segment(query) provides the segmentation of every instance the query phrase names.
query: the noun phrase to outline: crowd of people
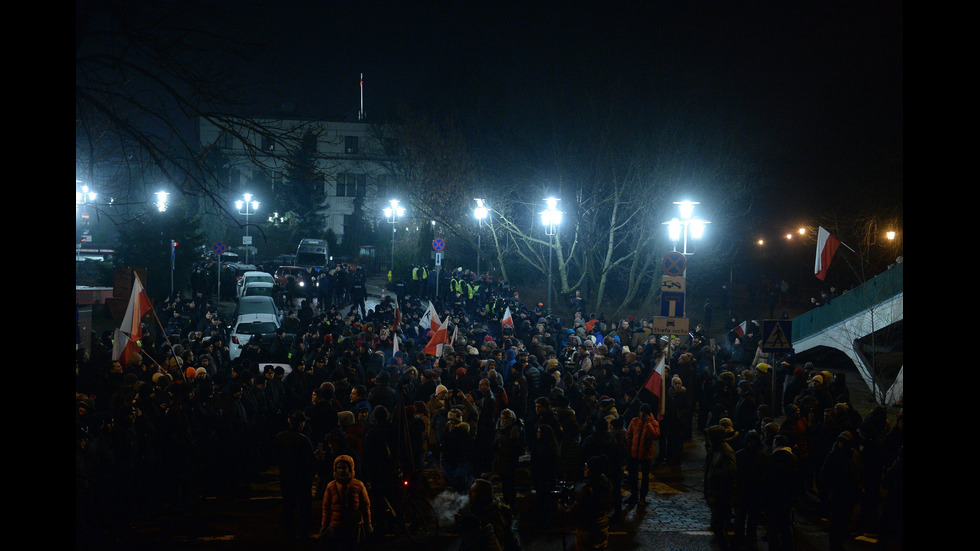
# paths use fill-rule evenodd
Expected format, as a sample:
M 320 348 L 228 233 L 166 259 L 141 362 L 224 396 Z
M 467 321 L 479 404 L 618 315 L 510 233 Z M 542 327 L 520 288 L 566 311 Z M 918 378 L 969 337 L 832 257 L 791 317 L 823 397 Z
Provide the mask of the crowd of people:
M 520 483 L 530 486 L 537 504 L 525 514 L 539 516 L 540 525 L 573 518 L 578 542 L 602 549 L 611 523 L 624 522 L 624 510 L 645 505 L 653 466 L 679 467 L 685 445 L 697 430 L 706 434 L 705 494 L 717 540 L 724 548 L 750 548 L 760 525 L 765 525 L 770 549 L 790 549 L 791 508 L 801 499 L 813 498 L 830 512 L 832 549 L 839 549 L 853 512 L 859 511 L 857 530 L 881 532 L 883 540 L 901 543 L 901 513 L 902 423 L 889 424 L 882 407 L 863 417 L 852 408 L 844 377 L 786 357 L 769 366 L 758 353 L 759 327 L 751 322 L 743 335 L 732 331 L 715 347 L 701 326 L 683 338 L 654 335 L 650 321 L 629 316 L 613 321 L 587 311 L 580 294 L 573 299 L 574 315 L 566 321 L 524 304 L 509 283 L 459 269 L 448 271 L 438 285 L 423 281 L 416 265 L 409 274 L 386 282 L 395 293 L 367 310 L 362 300 L 340 305 L 334 295 L 306 295 L 272 345 L 250 343 L 237 359 L 230 361 L 224 321 L 206 291 L 157 304 L 161 325 L 146 321 L 141 350 L 124 365 L 112 359 L 111 335 L 93 336 L 92 353 L 76 357 L 76 529 L 91 541 L 158 512 L 164 504 L 190 512 L 202 496 L 248 491 L 249 483 L 270 466 L 279 466 L 283 497 L 282 537 L 297 542 L 315 533 L 352 549 L 382 521 L 377 508 L 400 491 L 403 478 L 425 484 L 436 472 L 444 485 L 471 498 L 457 519 L 460 538 L 479 549 L 513 549 L 520 544 L 510 531 Z M 448 325 L 450 338 L 438 355 L 424 353 L 435 331 L 428 316 L 433 312 Z M 662 359 L 668 380 L 662 393 L 652 392 L 648 381 Z M 337 485 L 362 497 L 353 504 L 337 499 Z M 312 521 L 313 500 L 324 505 L 319 527 Z M 491 481 L 500 482 L 501 498 L 492 497 Z M 360 527 L 352 532 L 335 528 L 340 525 Z

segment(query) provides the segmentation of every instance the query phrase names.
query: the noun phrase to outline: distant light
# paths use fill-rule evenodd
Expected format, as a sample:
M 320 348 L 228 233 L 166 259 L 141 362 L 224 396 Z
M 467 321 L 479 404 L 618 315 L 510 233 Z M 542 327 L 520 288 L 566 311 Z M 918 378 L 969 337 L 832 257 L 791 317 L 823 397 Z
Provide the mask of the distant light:
M 763 239 L 759 239 L 757 242 L 758 245 L 761 246 L 765 244 L 765 243 Z
M 806 234 L 806 228 L 804 227 L 800 227 L 798 230 L 798 232 L 801 236 Z
M 787 240 L 792 240 L 793 236 L 792 233 L 787 233 L 785 236 Z
M 896 236 L 896 232 L 894 231 L 890 231 L 886 232 L 886 237 L 890 240 L 894 240 Z

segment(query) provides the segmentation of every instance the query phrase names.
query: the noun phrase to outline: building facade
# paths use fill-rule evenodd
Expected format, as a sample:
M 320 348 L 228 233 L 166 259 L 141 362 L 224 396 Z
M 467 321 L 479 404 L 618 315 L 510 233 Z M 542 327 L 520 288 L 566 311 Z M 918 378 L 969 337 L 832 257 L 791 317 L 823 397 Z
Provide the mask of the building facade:
M 288 216 L 289 212 L 282 212 L 272 199 L 276 196 L 277 188 L 289 184 L 289 174 L 295 166 L 297 152 L 315 140 L 315 194 L 322 210 L 323 232 L 331 229 L 340 241 L 346 229 L 352 226 L 355 217 L 377 216 L 392 189 L 391 166 L 395 159 L 395 148 L 384 137 L 385 127 L 364 122 L 341 122 L 295 119 L 275 119 L 223 120 L 217 123 L 202 117 L 197 128 L 203 158 L 209 163 L 224 189 L 229 190 L 229 203 L 249 192 L 263 203 L 262 220 L 275 215 Z

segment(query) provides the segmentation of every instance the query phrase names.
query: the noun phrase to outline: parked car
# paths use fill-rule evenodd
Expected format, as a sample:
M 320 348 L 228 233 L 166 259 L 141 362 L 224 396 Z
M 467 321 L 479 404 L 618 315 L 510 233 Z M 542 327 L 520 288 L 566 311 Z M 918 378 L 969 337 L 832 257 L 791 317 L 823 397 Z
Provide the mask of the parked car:
M 263 271 L 253 270 L 242 273 L 237 280 L 237 296 L 240 297 L 243 295 L 243 291 L 246 285 L 251 282 L 267 282 L 273 285 L 275 284 L 275 280 L 272 275 Z
M 276 332 L 280 327 L 280 320 L 275 314 L 265 313 L 251 313 L 238 316 L 230 332 L 229 339 L 229 356 L 231 360 L 237 359 L 253 337 L 257 336 L 264 341 L 270 341 L 275 338 Z
M 270 282 L 264 281 L 252 281 L 244 285 L 241 291 L 240 298 L 252 296 L 263 296 L 276 298 L 276 285 Z
M 237 320 L 240 316 L 248 314 L 270 314 L 276 317 L 277 321 L 281 322 L 283 315 L 283 311 L 277 304 L 273 297 L 261 296 L 249 296 L 240 298 L 236 307 L 233 318 Z

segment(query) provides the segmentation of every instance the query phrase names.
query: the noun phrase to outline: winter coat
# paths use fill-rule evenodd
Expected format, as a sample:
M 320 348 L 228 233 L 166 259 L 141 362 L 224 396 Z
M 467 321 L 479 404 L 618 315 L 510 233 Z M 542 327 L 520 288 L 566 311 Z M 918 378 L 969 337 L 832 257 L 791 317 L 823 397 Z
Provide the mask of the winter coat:
M 660 438 L 661 432 L 659 423 L 651 416 L 645 423 L 642 417 L 634 418 L 630 423 L 627 429 L 627 440 L 629 444 L 629 457 L 632 459 L 653 460 L 655 456 L 655 441 Z
M 354 474 L 352 465 L 352 478 L 348 484 L 342 484 L 335 480 L 331 481 L 327 486 L 324 495 L 322 507 L 322 527 L 342 527 L 359 524 L 371 524 L 371 513 L 370 500 L 366 488 L 360 480 L 353 478 Z M 348 460 L 353 466 L 353 460 L 348 456 L 338 456 L 333 463 L 343 460 Z

